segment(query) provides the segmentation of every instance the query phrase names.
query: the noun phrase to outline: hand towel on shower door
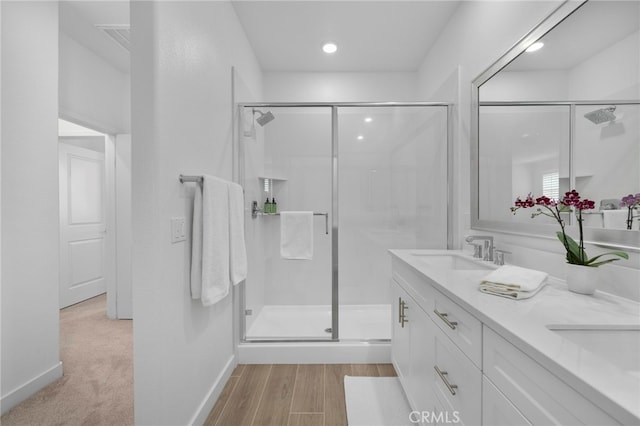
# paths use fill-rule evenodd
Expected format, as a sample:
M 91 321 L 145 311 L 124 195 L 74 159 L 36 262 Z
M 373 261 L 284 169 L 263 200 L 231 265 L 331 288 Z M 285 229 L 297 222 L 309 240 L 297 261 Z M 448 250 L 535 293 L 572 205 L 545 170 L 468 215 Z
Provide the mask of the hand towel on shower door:
M 209 306 L 226 297 L 229 292 L 230 281 L 229 228 L 229 195 L 228 182 L 212 176 L 203 176 L 201 199 L 197 193 L 194 202 L 194 212 L 192 262 L 192 274 L 191 278 L 192 298 L 198 298 L 198 286 L 200 289 L 200 297 L 204 306 Z M 200 245 L 202 251 L 198 254 L 198 244 Z M 201 206 L 197 205 L 201 200 Z M 200 278 L 200 284 L 196 281 Z
M 309 211 L 283 211 L 280 213 L 281 227 L 281 257 L 287 259 L 310 260 L 313 258 L 313 248 L 314 244 L 313 233 L 313 212 Z

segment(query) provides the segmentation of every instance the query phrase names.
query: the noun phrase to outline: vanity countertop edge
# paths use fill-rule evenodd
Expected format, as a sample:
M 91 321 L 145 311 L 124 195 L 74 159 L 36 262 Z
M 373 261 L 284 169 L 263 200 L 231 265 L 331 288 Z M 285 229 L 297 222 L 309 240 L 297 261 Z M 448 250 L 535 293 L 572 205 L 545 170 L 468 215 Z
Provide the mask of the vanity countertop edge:
M 488 264 L 459 250 L 405 249 L 389 249 L 392 258 L 403 262 L 429 281 L 432 286 L 455 302 L 483 323 L 551 372 L 586 398 L 623 424 L 640 424 L 640 376 L 626 372 L 612 363 L 584 349 L 546 327 L 550 325 L 626 325 L 640 328 L 640 304 L 630 300 L 599 292 L 592 296 L 579 295 L 568 291 L 563 281 L 549 276 L 546 287 L 530 299 L 514 300 L 482 293 L 478 289 L 480 282 L 492 270 L 460 270 L 440 269 L 426 266 L 417 261 L 416 255 L 459 255 L 481 264 Z

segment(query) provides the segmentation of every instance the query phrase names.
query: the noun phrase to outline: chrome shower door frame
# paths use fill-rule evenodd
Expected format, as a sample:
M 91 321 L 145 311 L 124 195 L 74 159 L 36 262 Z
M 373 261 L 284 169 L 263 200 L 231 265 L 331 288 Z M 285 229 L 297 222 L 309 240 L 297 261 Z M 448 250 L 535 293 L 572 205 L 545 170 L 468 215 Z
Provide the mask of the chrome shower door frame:
M 242 120 L 244 108 L 274 108 L 278 107 L 301 108 L 313 107 L 318 108 L 331 108 L 331 148 L 332 204 L 331 233 L 332 237 L 331 248 L 332 269 L 331 273 L 332 281 L 331 311 L 332 321 L 331 338 L 253 339 L 246 339 L 246 280 L 241 284 L 239 289 L 240 299 L 239 314 L 240 343 L 335 342 L 339 342 L 339 206 L 338 201 L 339 181 L 338 170 L 339 160 L 338 151 L 339 147 L 338 112 L 340 108 L 357 107 L 446 107 L 446 157 L 447 194 L 446 207 L 447 249 L 453 248 L 453 176 L 453 104 L 444 102 L 315 102 L 302 102 L 298 103 L 284 102 L 252 102 L 250 103 L 238 103 L 235 116 L 237 116 L 235 144 L 237 154 L 237 183 L 245 187 L 244 147 L 241 142 L 242 128 Z M 359 342 L 371 343 L 388 342 L 390 339 L 363 339 Z

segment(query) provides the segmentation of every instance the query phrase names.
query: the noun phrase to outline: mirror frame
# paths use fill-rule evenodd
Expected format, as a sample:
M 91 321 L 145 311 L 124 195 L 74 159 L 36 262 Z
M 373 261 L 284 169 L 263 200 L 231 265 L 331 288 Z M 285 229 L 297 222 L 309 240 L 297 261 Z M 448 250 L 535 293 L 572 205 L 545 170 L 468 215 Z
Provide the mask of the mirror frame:
M 532 44 L 558 25 L 570 15 L 589 1 L 587 0 L 567 0 L 559 6 L 546 18 L 524 36 L 503 55 L 476 78 L 472 81 L 470 130 L 471 144 L 471 174 L 470 178 L 471 222 L 471 229 L 533 237 L 555 239 L 555 233 L 558 229 L 557 225 L 535 223 L 509 222 L 479 219 L 479 90 L 481 86 L 504 68 L 521 54 Z M 630 232 L 626 230 L 618 230 L 594 228 L 584 228 L 585 243 L 611 248 L 622 249 L 627 251 L 640 252 L 640 231 Z M 578 231 L 575 222 L 566 227 L 570 233 L 576 235 Z M 569 172 L 571 186 L 575 181 L 573 174 L 572 165 L 570 159 Z M 569 158 L 573 159 L 573 147 L 569 145 Z

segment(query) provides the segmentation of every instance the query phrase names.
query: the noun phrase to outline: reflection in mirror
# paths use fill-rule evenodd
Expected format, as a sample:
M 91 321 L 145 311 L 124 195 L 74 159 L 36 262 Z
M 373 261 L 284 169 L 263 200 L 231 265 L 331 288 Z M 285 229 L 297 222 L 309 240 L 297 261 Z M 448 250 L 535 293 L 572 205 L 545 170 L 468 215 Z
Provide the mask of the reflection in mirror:
M 508 210 L 516 197 L 532 194 L 561 197 L 566 190 L 575 188 L 582 196 L 596 201 L 596 208 L 585 218 L 584 225 L 591 230 L 588 239 L 599 243 L 639 246 L 637 218 L 630 234 L 628 230 L 628 209 L 621 201 L 623 196 L 640 193 L 640 1 L 594 1 L 581 3 L 566 2 L 474 81 L 473 105 L 472 150 L 472 192 L 472 228 L 547 234 L 545 228 L 532 224 L 526 215 L 512 216 Z M 536 50 L 527 50 L 535 41 L 540 47 Z
M 640 105 L 603 105 L 577 105 L 576 110 L 574 157 L 575 173 L 575 189 L 582 194 L 589 194 L 589 198 L 596 201 L 596 210 L 585 218 L 584 226 L 611 229 L 627 229 L 627 208 L 619 205 L 624 195 L 640 193 L 640 124 L 639 119 Z M 636 222 L 635 230 L 639 229 Z
M 510 207 L 518 196 L 526 196 L 529 192 L 557 199 L 559 195 L 569 190 L 568 171 L 569 107 L 550 105 L 530 106 L 509 105 L 505 106 L 485 106 L 480 109 L 479 182 L 479 215 L 480 219 L 527 223 L 531 220 L 528 215 L 513 215 L 506 206 Z M 540 217 L 539 223 L 556 223 L 552 218 Z

